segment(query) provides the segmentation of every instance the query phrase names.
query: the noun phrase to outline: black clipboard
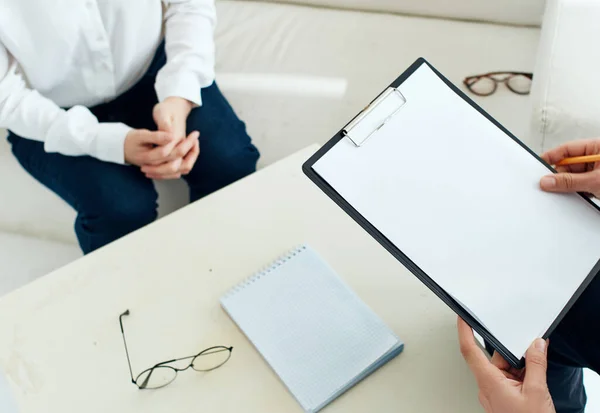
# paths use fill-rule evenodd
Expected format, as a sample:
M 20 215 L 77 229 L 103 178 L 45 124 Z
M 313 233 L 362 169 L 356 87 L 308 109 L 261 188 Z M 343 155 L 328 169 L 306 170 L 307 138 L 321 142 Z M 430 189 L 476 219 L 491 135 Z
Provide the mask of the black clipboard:
M 466 95 L 423 58 L 419 58 L 385 90 L 375 98 L 372 102 L 321 148 L 303 165 L 303 172 L 311 180 L 327 195 L 387 250 L 457 314 L 464 320 L 515 368 L 523 368 L 526 360 L 517 358 L 483 326 L 433 280 L 356 210 L 322 178 L 313 169 L 313 165 L 342 139 L 348 138 L 357 146 L 362 145 L 377 129 L 360 140 L 352 138 L 350 131 L 365 114 L 398 87 L 423 65 L 427 65 L 450 89 L 468 103 L 509 137 L 516 142 L 533 157 L 548 168 L 552 173 L 556 171 L 516 137 Z M 600 260 L 595 266 L 544 335 L 544 339 L 548 338 L 595 277 L 600 271 Z M 586 194 L 579 195 L 600 212 L 600 207 L 593 202 Z M 390 113 L 391 117 L 396 113 Z M 386 120 L 379 127 L 383 126 Z

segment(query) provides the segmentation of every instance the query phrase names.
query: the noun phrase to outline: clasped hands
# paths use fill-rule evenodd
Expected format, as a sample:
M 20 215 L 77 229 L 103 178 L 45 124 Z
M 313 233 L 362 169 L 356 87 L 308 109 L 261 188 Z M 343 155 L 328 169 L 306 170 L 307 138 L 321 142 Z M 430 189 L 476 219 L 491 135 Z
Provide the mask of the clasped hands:
M 169 97 L 154 107 L 153 116 L 158 131 L 152 131 L 144 129 L 135 129 L 130 131 L 125 140 L 124 149 L 126 162 L 133 165 L 139 166 L 147 178 L 160 180 L 177 179 L 190 173 L 199 155 L 199 132 L 195 131 L 186 136 L 186 121 L 193 107 L 192 103 L 182 98 L 174 97 Z

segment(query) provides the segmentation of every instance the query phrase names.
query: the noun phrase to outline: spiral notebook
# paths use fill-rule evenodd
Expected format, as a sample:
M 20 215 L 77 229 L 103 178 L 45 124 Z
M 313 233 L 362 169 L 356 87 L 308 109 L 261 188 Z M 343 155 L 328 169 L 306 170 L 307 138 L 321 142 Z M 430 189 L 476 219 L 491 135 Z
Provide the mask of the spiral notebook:
M 301 246 L 282 257 L 265 270 L 256 274 L 234 288 L 220 299 L 222 306 L 244 333 L 283 382 L 305 411 L 317 412 L 398 354 L 403 350 L 403 344 L 399 339 L 368 306 L 364 303 L 309 246 Z

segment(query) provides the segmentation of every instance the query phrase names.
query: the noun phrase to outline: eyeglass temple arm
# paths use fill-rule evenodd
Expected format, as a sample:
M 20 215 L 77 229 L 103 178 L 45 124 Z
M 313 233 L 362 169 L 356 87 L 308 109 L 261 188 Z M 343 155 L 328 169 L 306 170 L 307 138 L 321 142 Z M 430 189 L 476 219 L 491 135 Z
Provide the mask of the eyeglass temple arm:
M 521 75 L 526 77 L 530 79 L 533 79 L 534 74 L 530 72 L 522 72 L 501 71 L 497 72 L 492 72 L 475 75 L 465 77 L 462 82 L 468 82 L 466 81 L 475 79 L 478 80 L 484 77 L 490 77 L 494 75 L 504 74 L 513 75 Z
M 127 345 L 124 330 L 122 318 L 126 316 L 130 315 L 130 312 L 131 311 L 127 310 L 119 316 L 119 321 L 123 340 L 127 358 L 128 365 L 130 373 L 131 380 L 133 384 L 136 384 L 135 380 L 133 376 L 131 363 Z

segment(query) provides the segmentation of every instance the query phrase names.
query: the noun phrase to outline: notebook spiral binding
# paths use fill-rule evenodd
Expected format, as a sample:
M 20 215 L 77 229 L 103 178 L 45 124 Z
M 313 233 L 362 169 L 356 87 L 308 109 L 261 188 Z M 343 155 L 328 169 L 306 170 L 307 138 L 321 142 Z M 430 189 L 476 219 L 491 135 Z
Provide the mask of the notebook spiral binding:
M 228 291 L 223 297 L 223 299 L 228 298 L 244 289 L 255 282 L 266 276 L 274 270 L 288 261 L 297 255 L 301 253 L 307 249 L 307 245 L 301 245 L 293 249 L 280 257 L 271 264 L 265 267 L 261 270 L 249 277 L 244 280 Z

